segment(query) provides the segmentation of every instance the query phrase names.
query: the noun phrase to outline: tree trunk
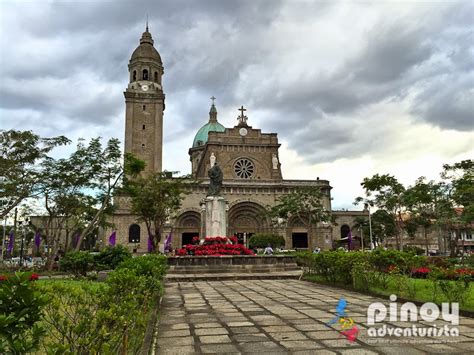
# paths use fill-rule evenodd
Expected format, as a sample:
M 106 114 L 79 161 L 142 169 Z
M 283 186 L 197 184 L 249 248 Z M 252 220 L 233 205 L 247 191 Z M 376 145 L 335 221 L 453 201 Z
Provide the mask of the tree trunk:
M 429 253 L 429 247 L 428 242 L 427 231 L 425 226 L 423 226 L 424 239 L 425 239 L 426 254 L 428 257 Z
M 79 236 L 78 240 L 74 249 L 76 251 L 80 250 L 80 249 L 84 236 L 88 235 L 95 227 L 99 219 L 103 213 L 103 212 L 107 206 L 109 200 L 109 196 L 107 196 L 104 200 L 102 205 L 101 206 L 101 207 L 96 213 L 93 219 L 89 225 L 86 228 Z

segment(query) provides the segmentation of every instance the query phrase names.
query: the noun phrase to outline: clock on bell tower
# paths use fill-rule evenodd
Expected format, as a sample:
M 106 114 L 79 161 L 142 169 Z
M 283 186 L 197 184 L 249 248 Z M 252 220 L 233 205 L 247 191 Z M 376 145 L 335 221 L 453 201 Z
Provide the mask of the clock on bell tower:
M 129 84 L 124 93 L 126 106 L 125 147 L 125 151 L 146 162 L 144 173 L 162 172 L 163 119 L 163 115 L 165 108 L 165 97 L 162 86 L 162 77 L 164 70 L 160 55 L 153 45 L 153 40 L 147 25 L 146 30 L 142 35 L 139 46 L 135 50 L 132 55 L 128 66 L 130 75 Z

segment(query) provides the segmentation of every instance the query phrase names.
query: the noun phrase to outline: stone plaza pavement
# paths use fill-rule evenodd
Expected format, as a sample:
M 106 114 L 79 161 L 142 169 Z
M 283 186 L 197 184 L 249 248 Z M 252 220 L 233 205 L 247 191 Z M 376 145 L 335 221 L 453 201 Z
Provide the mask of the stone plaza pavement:
M 167 283 L 161 308 L 155 350 L 159 354 L 218 353 L 250 353 L 335 354 L 429 354 L 433 353 L 454 354 L 474 354 L 474 319 L 460 316 L 459 337 L 441 337 L 407 338 L 391 336 L 376 338 L 367 335 L 366 313 L 368 305 L 373 302 L 381 302 L 388 306 L 389 301 L 349 291 L 296 280 L 234 280 L 232 281 L 206 281 Z M 347 302 L 346 313 L 360 330 L 357 339 L 351 342 L 339 332 L 341 328 L 337 322 L 332 328 L 325 324 L 335 317 L 336 307 L 340 298 L 345 298 Z M 412 323 L 392 322 L 386 320 L 383 324 L 400 327 L 411 327 Z M 443 321 L 435 321 L 438 328 L 448 324 Z M 432 325 L 419 319 L 417 326 Z

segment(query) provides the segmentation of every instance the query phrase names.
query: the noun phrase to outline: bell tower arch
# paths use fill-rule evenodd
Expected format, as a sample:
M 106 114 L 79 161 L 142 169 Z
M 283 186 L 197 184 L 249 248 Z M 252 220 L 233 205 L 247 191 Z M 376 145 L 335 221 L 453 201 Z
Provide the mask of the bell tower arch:
M 147 25 L 146 30 L 142 35 L 139 46 L 134 51 L 129 62 L 129 84 L 124 93 L 126 106 L 125 121 L 125 152 L 132 154 L 146 163 L 144 173 L 147 174 L 162 171 L 163 122 L 163 116 L 165 108 L 165 97 L 162 85 L 162 78 L 164 71 L 162 60 L 160 55 L 153 45 L 155 45 Z

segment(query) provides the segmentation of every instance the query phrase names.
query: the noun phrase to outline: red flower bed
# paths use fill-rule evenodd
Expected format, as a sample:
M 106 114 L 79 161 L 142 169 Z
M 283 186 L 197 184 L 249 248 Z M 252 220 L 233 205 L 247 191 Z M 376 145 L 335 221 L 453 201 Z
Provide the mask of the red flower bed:
M 31 274 L 31 275 L 29 279 L 30 281 L 34 281 L 39 279 L 39 275 L 35 273 Z
M 431 271 L 431 269 L 427 267 L 420 267 L 412 269 L 412 275 L 413 277 L 422 278 L 426 278 L 427 276 Z
M 241 244 L 237 244 L 237 238 L 235 237 L 228 238 L 224 237 L 205 237 L 203 245 L 194 245 L 190 244 L 186 245 L 182 248 L 176 251 L 176 255 L 181 256 L 191 255 L 196 256 L 210 256 L 233 255 L 254 255 L 253 251 L 252 251 Z M 234 244 L 228 243 L 229 239 Z M 191 241 L 195 242 L 195 238 Z
M 3 275 L 0 275 L 0 283 L 2 281 L 6 281 L 7 279 L 7 277 Z

